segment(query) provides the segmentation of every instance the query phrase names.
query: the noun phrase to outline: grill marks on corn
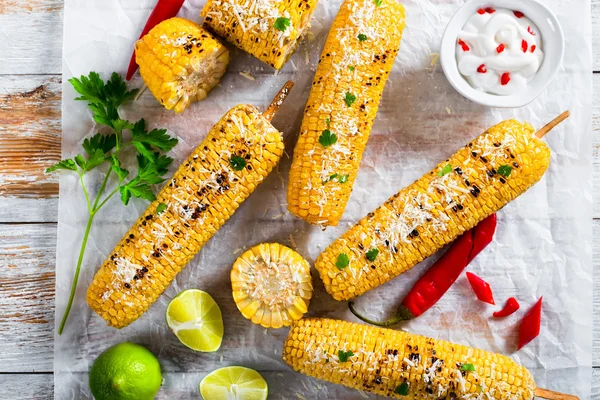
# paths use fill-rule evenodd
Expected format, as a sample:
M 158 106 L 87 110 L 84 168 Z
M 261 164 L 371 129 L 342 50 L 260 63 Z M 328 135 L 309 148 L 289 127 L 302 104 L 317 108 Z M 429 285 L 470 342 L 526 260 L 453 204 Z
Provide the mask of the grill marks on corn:
M 236 46 L 277 69 L 281 69 L 296 49 L 310 27 L 310 19 L 316 7 L 317 0 L 209 0 L 203 9 L 201 14 L 205 17 L 204 26 Z M 285 18 L 291 24 L 283 31 L 276 28 L 275 23 L 278 18 Z
M 284 345 L 283 359 L 297 371 L 314 377 L 353 388 L 395 398 L 420 399 L 532 399 L 535 385 L 529 371 L 505 356 L 399 331 L 327 319 L 304 319 L 294 323 Z M 409 386 L 408 395 L 402 397 L 394 391 L 405 382 Z M 339 350 L 354 353 L 346 362 L 340 362 L 338 355 Z M 474 364 L 475 372 L 461 371 L 462 364 Z
M 330 245 L 318 258 L 315 265 L 321 276 L 329 293 L 338 300 L 348 300 L 384 283 L 409 269 L 438 250 L 521 194 L 541 178 L 549 163 L 550 152 L 545 144 L 533 136 L 533 130 L 531 126 L 511 120 L 497 125 L 473 141 L 414 183 L 393 196 L 374 212 L 369 214 L 339 239 Z M 335 260 L 340 253 L 354 254 L 347 268 L 341 270 L 335 267 Z M 381 252 L 373 263 L 366 259 L 366 250 L 376 248 Z M 504 165 L 512 165 L 513 169 L 507 178 L 499 174 L 498 169 Z M 445 171 L 448 164 L 452 167 L 450 172 Z
M 404 24 L 404 8 L 395 1 L 385 2 L 378 8 L 373 0 L 345 0 L 333 24 L 322 53 L 306 107 L 299 138 L 295 149 L 288 190 L 288 207 L 291 212 L 311 223 L 324 226 L 337 225 L 346 206 L 377 111 L 382 92 L 398 51 Z M 325 129 L 337 136 L 337 142 L 325 148 L 317 140 Z M 348 176 L 344 182 L 325 180 L 333 174 Z M 367 36 L 367 40 L 362 41 L 357 37 L 363 34 Z
M 88 304 L 113 326 L 124 327 L 138 318 L 162 293 L 179 272 L 196 254 L 202 247 L 264 179 L 275 166 L 283 153 L 283 144 L 281 135 L 254 107 L 241 105 L 231 110 L 215 125 L 206 138 L 176 172 L 147 210 L 119 243 L 111 256 L 100 269 L 88 291 Z M 230 159 L 234 154 L 244 158 L 247 164 L 242 171 L 236 171 L 231 167 Z M 167 206 L 160 215 L 155 211 L 161 203 Z

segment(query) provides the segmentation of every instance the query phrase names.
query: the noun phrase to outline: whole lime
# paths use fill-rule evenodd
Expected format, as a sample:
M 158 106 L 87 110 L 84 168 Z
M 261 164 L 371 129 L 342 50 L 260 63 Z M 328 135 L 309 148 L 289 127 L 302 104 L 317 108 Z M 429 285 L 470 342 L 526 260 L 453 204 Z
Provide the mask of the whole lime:
M 89 374 L 89 383 L 91 391 L 96 400 L 153 400 L 162 383 L 162 376 L 158 359 L 148 350 L 142 346 L 128 342 L 124 342 L 111 347 L 100 354 L 93 364 Z

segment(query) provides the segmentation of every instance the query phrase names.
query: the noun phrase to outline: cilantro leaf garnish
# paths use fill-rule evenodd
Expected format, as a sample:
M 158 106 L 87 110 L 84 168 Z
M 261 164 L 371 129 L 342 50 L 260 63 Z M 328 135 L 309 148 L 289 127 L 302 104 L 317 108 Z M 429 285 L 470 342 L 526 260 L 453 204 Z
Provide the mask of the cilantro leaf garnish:
M 349 175 L 347 174 L 343 174 L 345 175 L 339 175 L 338 178 L 338 182 L 343 184 L 347 182 L 349 178 Z
M 505 177 L 509 177 L 512 171 L 512 166 L 507 165 L 503 165 L 498 168 L 498 173 L 503 176 Z
M 475 371 L 475 368 L 473 364 L 464 364 L 461 366 L 461 370 L 464 371 L 468 371 L 472 372 Z
M 104 134 L 96 134 L 90 138 L 86 138 L 83 143 L 82 146 L 87 154 L 91 156 L 99 149 L 105 154 L 110 152 L 116 145 L 116 134 L 110 134 L 106 135 Z
M 346 268 L 349 264 L 349 256 L 344 253 L 340 253 L 338 256 L 335 264 L 338 269 L 342 269 Z
M 322 183 L 325 184 L 331 181 L 336 181 L 343 184 L 347 182 L 349 178 L 349 175 L 347 174 L 341 175 L 337 173 L 334 173 L 325 179 Z
M 407 382 L 403 382 L 403 383 L 395 388 L 394 393 L 398 394 L 402 396 L 407 396 L 409 391 L 409 387 Z
M 289 18 L 282 17 L 278 17 L 280 18 L 277 18 L 274 24 L 275 29 L 276 29 L 280 31 L 285 32 L 287 28 L 291 26 L 291 22 Z
M 366 35 L 361 33 L 357 37 L 360 42 L 363 42 L 367 40 L 369 38 Z
M 77 171 L 78 169 L 76 163 L 71 159 L 65 159 L 50 167 L 46 169 L 46 173 L 50 173 L 59 170 L 66 170 Z
M 239 171 L 243 170 L 246 165 L 246 160 L 239 156 L 236 155 L 232 156 L 230 160 L 230 164 L 234 170 Z
M 330 118 L 326 118 L 326 124 L 329 129 L 331 122 Z
M 384 0 L 374 0 L 376 6 L 378 7 L 382 5 L 383 1 Z
M 376 248 L 371 248 L 366 254 L 367 261 L 368 260 L 372 262 L 375 261 L 376 258 L 379 253 L 379 250 Z
M 319 138 L 319 142 L 323 147 L 327 147 L 332 145 L 336 143 L 337 141 L 337 135 L 333 133 L 328 129 L 327 129 L 322 132 L 322 133 Z
M 444 176 L 451 172 L 452 170 L 452 166 L 451 164 L 447 164 L 438 172 L 438 176 Z
M 353 356 L 354 354 L 351 350 L 347 351 L 339 350 L 338 353 L 338 358 L 340 362 L 347 362 L 349 358 Z
M 166 211 L 167 207 L 168 206 L 164 203 L 161 203 L 157 206 L 156 211 L 157 215 L 161 215 L 162 213 Z
M 178 140 L 169 136 L 166 129 L 155 129 L 150 132 L 146 131 L 146 123 L 144 119 L 140 119 L 137 123 L 134 124 L 131 130 L 133 146 L 138 150 L 138 152 L 151 161 L 153 160 L 154 150 L 160 150 L 165 152 L 169 151 L 177 144 Z
M 352 105 L 356 100 L 357 99 L 355 95 L 349 92 L 348 91 L 345 95 L 345 102 L 348 107 L 352 106 Z

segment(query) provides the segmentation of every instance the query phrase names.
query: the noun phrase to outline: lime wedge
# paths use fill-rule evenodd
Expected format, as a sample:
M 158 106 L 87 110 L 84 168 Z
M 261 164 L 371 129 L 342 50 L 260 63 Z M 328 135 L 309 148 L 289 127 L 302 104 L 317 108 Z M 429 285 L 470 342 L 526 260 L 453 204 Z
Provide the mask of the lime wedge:
M 248 368 L 236 366 L 231 366 L 218 369 L 207 375 L 200 383 L 199 388 L 201 395 L 204 400 L 266 400 L 268 393 L 268 387 L 266 382 L 260 374 L 256 371 Z
M 218 350 L 221 345 L 224 330 L 221 310 L 212 297 L 207 293 L 203 291 L 195 289 L 190 289 L 182 292 L 172 299 L 167 308 L 166 315 L 167 325 L 184 345 L 196 351 L 209 352 L 214 352 Z

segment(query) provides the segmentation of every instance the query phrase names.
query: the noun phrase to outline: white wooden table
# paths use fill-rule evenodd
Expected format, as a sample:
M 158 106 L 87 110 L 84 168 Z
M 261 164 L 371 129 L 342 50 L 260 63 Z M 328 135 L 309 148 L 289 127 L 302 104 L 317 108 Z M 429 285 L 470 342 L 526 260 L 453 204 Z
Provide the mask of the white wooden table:
M 0 0 L 0 399 L 52 399 L 53 395 L 54 278 L 58 195 L 58 184 L 55 176 L 45 176 L 42 170 L 59 160 L 61 136 L 61 88 L 62 0 Z M 600 203 L 600 0 L 592 0 L 594 47 L 594 111 L 593 115 L 594 145 L 594 203 Z M 600 400 L 600 258 L 594 257 L 594 269 L 599 278 L 594 280 L 594 328 L 592 398 Z M 594 256 L 600 256 L 600 206 L 596 205 L 593 216 Z

